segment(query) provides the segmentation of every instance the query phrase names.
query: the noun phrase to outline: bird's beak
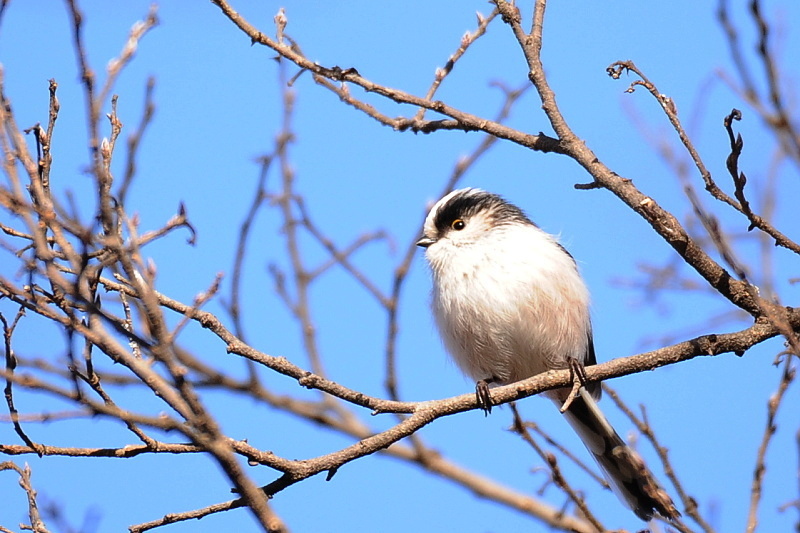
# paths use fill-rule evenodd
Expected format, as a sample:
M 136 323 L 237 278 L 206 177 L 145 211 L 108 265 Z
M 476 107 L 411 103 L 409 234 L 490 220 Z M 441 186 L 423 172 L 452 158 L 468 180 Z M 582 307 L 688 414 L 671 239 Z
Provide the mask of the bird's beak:
M 437 241 L 436 240 L 426 236 L 421 237 L 416 243 L 416 245 L 421 247 L 426 248 L 435 243 Z

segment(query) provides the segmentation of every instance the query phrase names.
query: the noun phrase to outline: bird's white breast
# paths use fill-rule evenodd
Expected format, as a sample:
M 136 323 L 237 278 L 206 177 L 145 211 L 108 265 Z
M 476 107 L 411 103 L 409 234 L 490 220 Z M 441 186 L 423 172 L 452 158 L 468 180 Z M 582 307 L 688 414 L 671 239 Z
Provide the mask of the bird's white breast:
M 557 243 L 555 238 L 534 226 L 514 224 L 495 228 L 474 242 L 458 244 L 445 237 L 428 248 L 426 254 L 432 268 L 434 280 L 433 311 L 446 346 L 462 370 L 476 380 L 492 378 L 501 383 L 514 382 L 550 369 L 566 367 L 568 356 L 583 362 L 586 356 L 590 333 L 587 290 L 572 259 Z

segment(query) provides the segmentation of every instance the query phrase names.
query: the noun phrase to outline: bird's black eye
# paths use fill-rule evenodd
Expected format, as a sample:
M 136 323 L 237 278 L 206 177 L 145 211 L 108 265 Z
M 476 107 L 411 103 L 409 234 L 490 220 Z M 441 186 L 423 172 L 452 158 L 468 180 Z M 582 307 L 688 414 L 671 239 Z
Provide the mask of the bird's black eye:
M 465 228 L 466 224 L 465 223 L 462 219 L 455 219 L 451 224 L 451 228 L 457 231 L 459 231 Z

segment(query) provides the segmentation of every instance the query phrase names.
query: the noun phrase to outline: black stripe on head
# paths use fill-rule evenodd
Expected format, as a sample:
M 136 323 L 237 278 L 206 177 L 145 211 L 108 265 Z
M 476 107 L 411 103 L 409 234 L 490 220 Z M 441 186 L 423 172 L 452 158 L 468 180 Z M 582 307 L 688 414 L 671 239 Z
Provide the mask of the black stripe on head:
M 570 252 L 560 243 L 556 242 L 556 243 L 561 250 L 568 256 L 569 256 L 573 263 L 576 267 L 577 269 L 577 263 L 576 261 Z
M 465 189 L 452 197 L 438 209 L 434 223 L 438 234 L 442 235 L 449 229 L 453 221 L 460 219 L 468 219 L 479 213 L 484 212 L 489 216 L 496 225 L 501 225 L 513 223 L 534 224 L 520 208 L 508 202 L 498 195 L 476 189 Z

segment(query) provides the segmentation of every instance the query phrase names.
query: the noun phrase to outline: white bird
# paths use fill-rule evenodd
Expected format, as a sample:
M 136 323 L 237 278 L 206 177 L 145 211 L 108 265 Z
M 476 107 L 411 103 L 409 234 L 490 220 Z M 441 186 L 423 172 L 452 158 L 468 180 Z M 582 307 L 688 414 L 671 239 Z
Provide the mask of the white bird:
M 433 274 L 432 310 L 445 346 L 463 372 L 475 380 L 478 399 L 487 412 L 492 408 L 488 384 L 509 384 L 552 369 L 576 368 L 596 364 L 589 308 L 589 294 L 573 258 L 555 237 L 538 228 L 520 209 L 499 196 L 479 189 L 468 188 L 453 191 L 437 202 L 427 215 L 419 245 L 426 248 L 425 255 Z M 602 469 L 615 492 L 642 520 L 650 520 L 655 513 L 672 520 L 680 516 L 672 501 L 639 456 L 617 434 L 597 405 L 601 392 L 600 383 L 587 383 L 565 408 L 564 415 Z M 561 407 L 567 399 L 570 389 L 557 389 L 544 393 Z

